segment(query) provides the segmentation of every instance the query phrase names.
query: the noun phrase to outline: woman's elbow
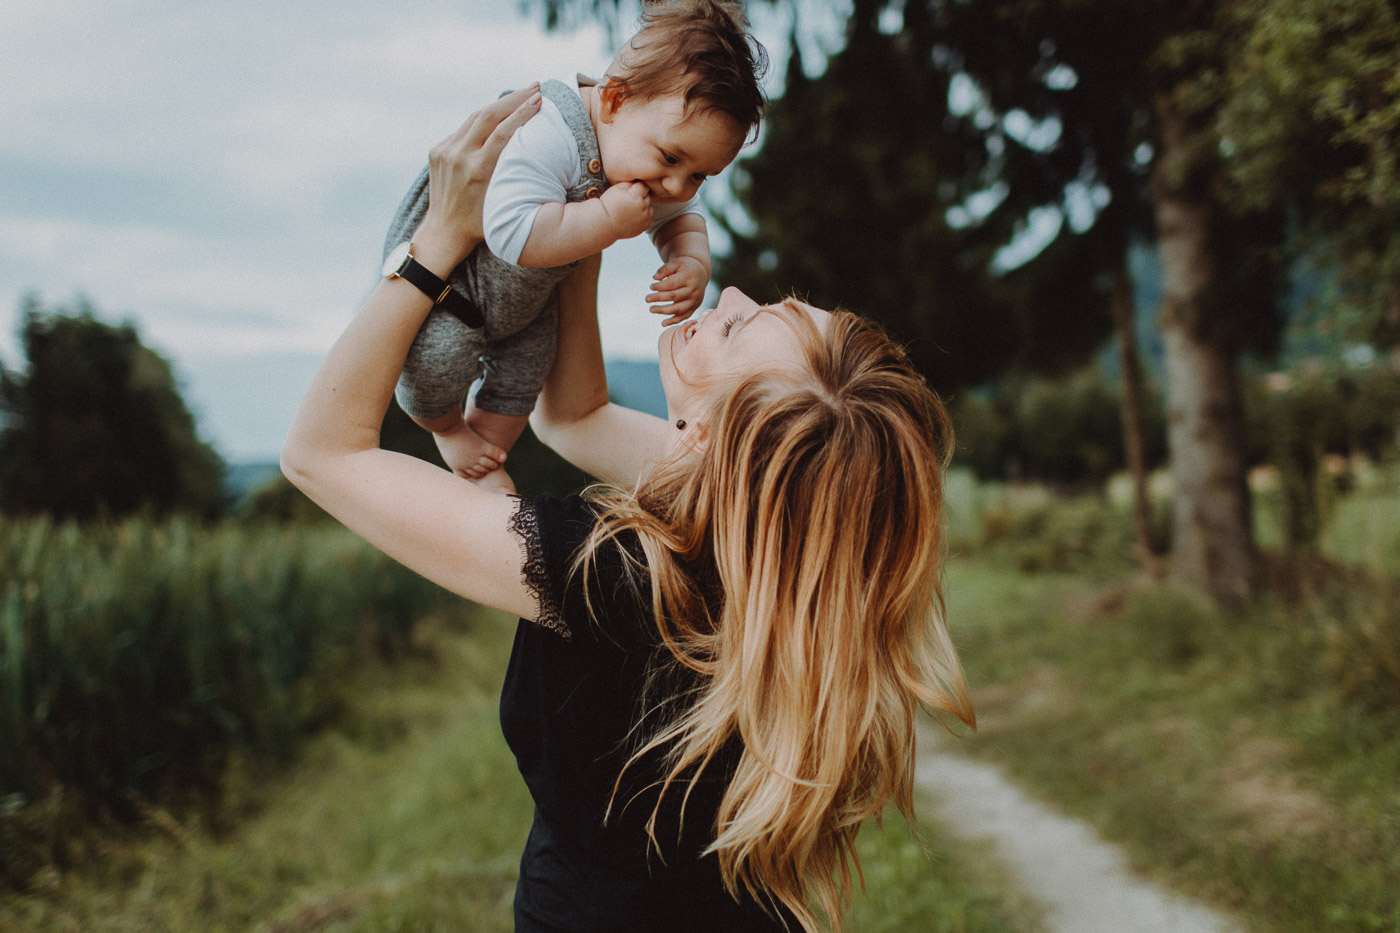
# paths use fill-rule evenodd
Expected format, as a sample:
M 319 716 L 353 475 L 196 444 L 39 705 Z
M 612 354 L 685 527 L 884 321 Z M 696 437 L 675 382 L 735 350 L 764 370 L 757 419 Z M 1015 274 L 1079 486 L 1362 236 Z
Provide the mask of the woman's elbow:
M 536 438 L 545 445 L 553 449 L 557 442 L 560 427 L 560 423 L 555 419 L 551 418 L 538 404 L 529 417 L 529 425 Z
M 316 475 L 316 460 L 307 444 L 293 437 L 285 441 L 280 453 L 279 466 L 284 477 L 297 488 L 304 491 L 313 483 Z

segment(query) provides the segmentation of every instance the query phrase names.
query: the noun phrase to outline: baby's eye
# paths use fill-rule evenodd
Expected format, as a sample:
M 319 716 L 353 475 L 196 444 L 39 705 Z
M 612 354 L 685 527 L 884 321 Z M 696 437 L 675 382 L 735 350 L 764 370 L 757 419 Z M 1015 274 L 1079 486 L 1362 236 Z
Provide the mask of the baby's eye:
M 665 161 L 669 164 L 673 165 L 678 163 L 678 158 L 671 154 L 663 151 L 662 154 Z
M 738 320 L 738 315 L 736 314 L 726 320 L 722 328 L 722 337 L 727 337 L 731 330 Z

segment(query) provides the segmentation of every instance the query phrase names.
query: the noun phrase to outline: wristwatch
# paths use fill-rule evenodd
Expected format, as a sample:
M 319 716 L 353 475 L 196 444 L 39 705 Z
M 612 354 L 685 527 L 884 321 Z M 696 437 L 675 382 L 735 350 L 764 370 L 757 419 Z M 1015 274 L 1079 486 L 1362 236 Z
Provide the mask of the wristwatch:
M 469 327 L 480 329 L 485 325 L 479 308 L 424 266 L 413 257 L 411 241 L 405 241 L 393 249 L 387 256 L 382 270 L 383 276 L 387 279 L 401 278 L 413 285 L 433 300 L 434 304 L 452 314 Z

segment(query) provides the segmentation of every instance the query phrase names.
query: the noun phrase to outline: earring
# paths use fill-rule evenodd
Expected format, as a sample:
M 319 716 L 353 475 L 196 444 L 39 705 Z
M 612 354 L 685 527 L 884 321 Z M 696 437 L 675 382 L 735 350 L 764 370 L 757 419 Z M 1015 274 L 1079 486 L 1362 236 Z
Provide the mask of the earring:
M 675 427 L 679 430 L 683 430 L 686 426 L 687 422 L 683 419 L 678 419 L 675 423 Z

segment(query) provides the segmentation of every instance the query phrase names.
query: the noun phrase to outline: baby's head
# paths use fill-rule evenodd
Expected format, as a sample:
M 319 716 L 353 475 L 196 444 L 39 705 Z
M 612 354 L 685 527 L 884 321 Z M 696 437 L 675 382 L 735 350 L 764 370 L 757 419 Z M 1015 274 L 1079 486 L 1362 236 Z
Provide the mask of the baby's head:
M 744 142 L 757 130 L 764 102 L 760 81 L 767 66 L 767 52 L 747 32 L 748 24 L 739 4 L 730 0 L 662 0 L 645 4 L 639 30 L 618 53 L 599 88 L 598 132 L 604 167 L 610 182 L 643 181 L 660 201 L 688 200 L 706 176 L 716 174 L 731 162 Z

